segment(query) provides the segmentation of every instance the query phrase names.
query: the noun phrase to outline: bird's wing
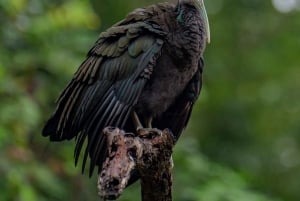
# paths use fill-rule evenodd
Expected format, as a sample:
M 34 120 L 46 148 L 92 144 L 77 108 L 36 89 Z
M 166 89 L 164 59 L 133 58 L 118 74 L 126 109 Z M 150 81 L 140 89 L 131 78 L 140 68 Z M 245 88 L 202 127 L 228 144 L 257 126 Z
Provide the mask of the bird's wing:
M 113 27 L 102 33 L 92 49 L 89 51 L 87 59 L 83 62 L 66 88 L 59 97 L 56 110 L 43 129 L 43 136 L 50 136 L 50 140 L 55 141 L 59 141 L 67 139 L 71 139 L 76 136 L 75 161 L 77 161 L 86 138 L 88 137 L 88 141 L 85 152 L 83 162 L 83 171 L 88 155 L 91 157 L 90 172 L 91 175 L 95 165 L 101 164 L 104 156 L 104 145 L 102 133 L 102 129 L 107 126 L 114 126 L 123 127 L 139 97 L 145 84 L 150 77 L 156 61 L 160 54 L 165 34 L 157 25 L 146 23 L 142 21 L 130 21 L 130 24 L 125 23 Z
M 201 90 L 202 84 L 202 75 L 204 64 L 202 57 L 198 64 L 198 70 L 188 84 L 183 92 L 176 100 L 169 109 L 165 112 L 158 118 L 153 120 L 153 126 L 159 128 L 169 128 L 172 132 L 176 139 L 178 140 L 184 128 L 186 127 L 190 117 L 194 104 L 199 96 Z

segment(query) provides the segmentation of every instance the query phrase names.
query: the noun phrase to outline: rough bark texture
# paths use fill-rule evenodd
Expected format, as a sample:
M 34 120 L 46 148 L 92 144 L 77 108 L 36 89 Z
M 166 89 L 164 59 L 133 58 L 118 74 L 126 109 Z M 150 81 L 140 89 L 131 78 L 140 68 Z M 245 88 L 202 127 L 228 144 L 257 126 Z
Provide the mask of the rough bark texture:
M 99 193 L 104 200 L 114 200 L 118 198 L 127 185 L 133 171 L 137 170 L 141 178 L 142 196 L 142 201 L 172 201 L 172 176 L 171 172 L 172 168 L 171 155 L 175 140 L 171 132 L 167 129 L 162 131 L 158 130 L 140 129 L 137 134 L 127 133 L 117 128 L 108 128 L 103 129 L 107 138 L 108 148 L 108 153 L 98 180 L 98 185 Z

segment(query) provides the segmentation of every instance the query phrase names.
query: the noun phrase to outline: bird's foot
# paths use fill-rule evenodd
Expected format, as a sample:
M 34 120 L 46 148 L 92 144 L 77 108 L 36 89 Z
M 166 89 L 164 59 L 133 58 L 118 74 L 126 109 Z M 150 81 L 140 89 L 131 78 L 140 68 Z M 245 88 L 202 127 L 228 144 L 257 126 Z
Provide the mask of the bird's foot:
M 144 138 L 148 138 L 152 139 L 157 136 L 162 136 L 162 131 L 156 128 L 137 128 L 137 132 L 138 136 Z

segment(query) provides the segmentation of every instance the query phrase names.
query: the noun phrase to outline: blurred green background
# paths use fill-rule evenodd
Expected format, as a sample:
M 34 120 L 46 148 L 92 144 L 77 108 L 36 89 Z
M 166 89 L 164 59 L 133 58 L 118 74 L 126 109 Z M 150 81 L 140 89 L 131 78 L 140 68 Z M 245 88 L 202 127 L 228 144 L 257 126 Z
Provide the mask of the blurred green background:
M 188 128 L 177 144 L 173 156 L 175 164 L 174 173 L 174 201 L 300 201 L 300 195 L 300 63 L 300 0 L 207 0 L 206 4 L 211 26 L 212 41 L 205 54 L 206 63 L 203 89 L 199 100 L 196 105 Z M 74 142 L 51 143 L 40 135 L 42 126 L 55 107 L 55 100 L 96 40 L 99 33 L 121 19 L 132 9 L 155 3 L 151 0 L 0 0 L 0 169 L 0 201 L 66 201 L 100 200 L 97 194 L 97 176 L 90 178 L 86 175 L 80 175 L 80 168 L 74 168 L 73 155 Z M 126 190 L 120 201 L 140 200 L 139 187 L 138 183 Z

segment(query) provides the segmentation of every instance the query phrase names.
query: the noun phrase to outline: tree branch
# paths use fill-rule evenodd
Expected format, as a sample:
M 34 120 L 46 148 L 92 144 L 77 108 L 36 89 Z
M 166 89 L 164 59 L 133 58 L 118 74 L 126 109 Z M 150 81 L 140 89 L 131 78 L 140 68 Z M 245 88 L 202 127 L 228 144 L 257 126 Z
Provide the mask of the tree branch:
M 98 184 L 99 194 L 106 200 L 114 200 L 118 198 L 126 187 L 130 178 L 132 171 L 138 171 L 141 179 L 142 197 L 142 201 L 172 201 L 172 176 L 171 172 L 172 168 L 171 155 L 175 140 L 171 132 L 167 128 L 163 131 L 150 129 L 140 129 L 137 134 L 127 133 L 117 128 L 108 128 L 110 127 L 104 129 L 104 133 L 107 137 L 108 149 L 108 153 L 101 172 L 98 179 Z

